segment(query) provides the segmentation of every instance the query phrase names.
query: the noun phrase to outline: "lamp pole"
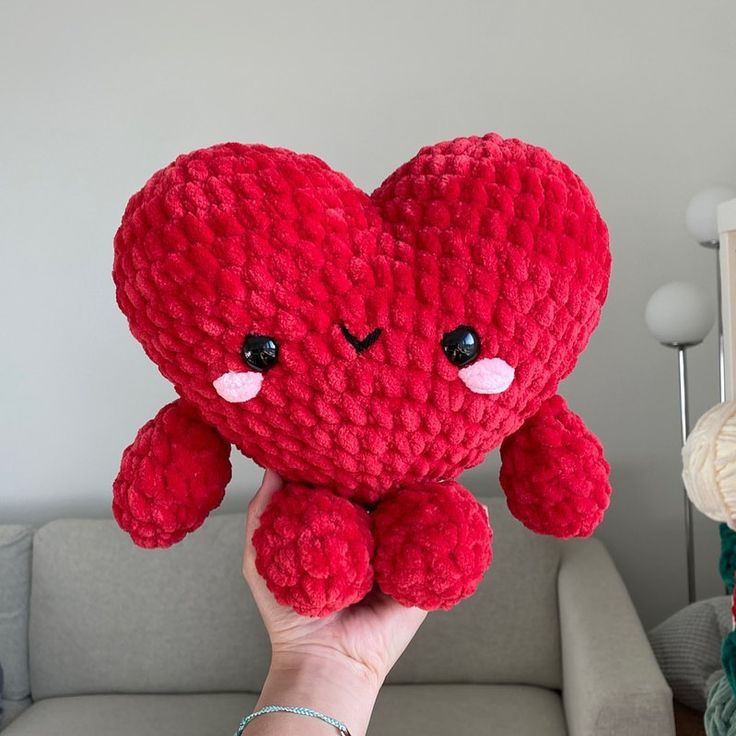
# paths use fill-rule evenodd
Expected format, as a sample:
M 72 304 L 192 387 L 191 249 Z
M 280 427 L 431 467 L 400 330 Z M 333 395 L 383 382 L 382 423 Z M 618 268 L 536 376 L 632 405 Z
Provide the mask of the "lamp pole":
M 690 429 L 688 395 L 687 350 L 701 343 L 713 327 L 714 313 L 711 297 L 696 285 L 685 282 L 673 282 L 661 287 L 652 294 L 646 306 L 645 319 L 650 331 L 660 344 L 678 351 L 678 391 L 679 395 L 681 447 L 685 445 Z M 688 603 L 696 601 L 695 558 L 694 549 L 693 506 L 683 484 L 684 511 L 685 553 Z
M 693 603 L 696 599 L 695 560 L 694 551 L 693 506 L 685 489 L 683 487 L 684 505 L 684 520 L 686 544 L 687 583 L 688 591 L 688 602 Z M 671 344 L 670 346 L 676 348 L 678 353 L 679 394 L 680 408 L 681 442 L 683 448 L 690 432 L 689 409 L 687 387 L 687 348 L 692 345 L 680 344 Z

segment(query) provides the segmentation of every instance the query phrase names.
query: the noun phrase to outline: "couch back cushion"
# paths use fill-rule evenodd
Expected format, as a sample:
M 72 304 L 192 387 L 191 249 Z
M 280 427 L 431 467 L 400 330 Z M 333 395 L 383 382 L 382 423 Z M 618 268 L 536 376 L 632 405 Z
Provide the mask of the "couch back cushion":
M 240 573 L 243 538 L 243 516 L 228 514 L 211 516 L 200 530 L 168 550 L 139 550 L 112 521 L 73 520 L 55 521 L 41 528 L 35 535 L 30 628 L 31 685 L 34 698 L 93 693 L 124 692 L 166 692 L 259 691 L 267 669 L 270 650 L 261 620 Z M 432 613 L 389 678 L 393 682 L 442 682 L 521 683 L 550 687 L 561 686 L 560 643 L 556 583 L 560 555 L 558 541 L 533 535 L 510 517 L 501 498 L 487 501 L 494 529 L 494 562 L 475 596 L 448 612 Z

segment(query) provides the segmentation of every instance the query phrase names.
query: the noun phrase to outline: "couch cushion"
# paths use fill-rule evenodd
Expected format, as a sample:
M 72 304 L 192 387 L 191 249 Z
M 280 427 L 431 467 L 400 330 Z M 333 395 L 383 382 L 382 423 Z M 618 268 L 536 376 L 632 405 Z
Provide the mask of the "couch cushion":
M 236 514 L 210 517 L 202 529 L 171 549 L 145 550 L 137 547 L 111 520 L 56 520 L 38 530 L 35 539 L 30 627 L 31 684 L 34 700 L 50 696 L 113 692 L 180 692 L 259 691 L 269 662 L 269 648 L 263 624 L 241 575 L 243 517 Z
M 31 619 L 31 667 L 34 698 L 109 692 L 184 692 L 259 691 L 267 667 L 269 649 L 261 621 L 240 574 L 244 522 L 240 515 L 212 516 L 200 530 L 169 550 L 140 550 L 110 521 L 55 521 L 37 531 L 35 542 Z M 444 682 L 521 683 L 555 688 L 560 686 L 560 642 L 556 587 L 560 543 L 531 534 L 510 517 L 501 498 L 488 502 L 495 533 L 495 561 L 476 595 L 449 612 L 432 613 L 391 675 L 390 682 Z
M 673 692 L 675 700 L 695 710 L 704 711 L 709 690 L 721 671 L 721 644 L 732 629 L 731 596 L 720 596 L 694 603 L 680 610 L 650 631 L 649 640 L 660 667 Z
M 563 736 L 566 732 L 560 697 L 556 692 L 533 687 L 515 686 L 443 685 L 403 686 L 385 686 L 379 697 L 369 731 L 369 736 L 403 736 L 407 735 L 438 736 L 463 732 L 491 736 Z M 258 696 L 232 693 L 214 694 L 183 695 L 107 695 L 54 698 L 37 702 L 8 728 L 2 736 L 38 736 L 43 733 L 61 736 L 178 736 L 228 735 L 234 732 L 241 718 L 252 710 Z
M 0 609 L 0 664 L 3 674 L 3 684 L 0 690 L 0 697 L 9 700 L 22 700 L 30 694 L 30 687 L 28 661 L 28 611 L 29 603 L 33 531 L 31 527 L 14 525 L 0 525 Z

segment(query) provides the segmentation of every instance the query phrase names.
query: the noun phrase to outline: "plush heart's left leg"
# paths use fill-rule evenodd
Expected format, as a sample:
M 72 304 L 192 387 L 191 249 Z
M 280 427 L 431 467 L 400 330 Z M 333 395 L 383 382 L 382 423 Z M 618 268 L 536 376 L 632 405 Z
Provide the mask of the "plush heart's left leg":
M 256 568 L 279 603 L 290 606 L 298 613 L 305 616 L 322 617 L 360 601 L 373 587 L 373 573 L 371 562 L 373 544 L 368 513 L 348 500 L 335 495 L 328 490 L 289 482 L 273 495 L 260 517 L 253 539 L 256 555 Z
M 376 545 L 374 568 L 377 583 L 382 591 L 406 606 L 416 606 L 426 610 L 447 609 L 474 593 L 491 560 L 491 531 L 486 511 L 476 499 L 458 482 L 421 482 L 399 490 L 381 502 L 371 515 Z

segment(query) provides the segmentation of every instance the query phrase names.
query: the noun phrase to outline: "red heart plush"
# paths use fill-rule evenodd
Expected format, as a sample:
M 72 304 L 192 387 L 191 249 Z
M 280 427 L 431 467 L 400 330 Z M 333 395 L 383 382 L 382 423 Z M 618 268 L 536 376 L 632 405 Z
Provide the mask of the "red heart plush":
M 114 489 L 114 512 L 120 524 L 142 546 L 166 546 L 196 528 L 220 501 L 230 476 L 229 444 L 288 481 L 263 514 L 255 539 L 258 568 L 279 600 L 308 615 L 323 615 L 361 599 L 374 584 L 407 605 L 447 608 L 474 590 L 490 560 L 490 535 L 483 509 L 454 479 L 506 439 L 501 451 L 515 472 L 502 475 L 512 511 L 535 530 L 566 535 L 591 533 L 608 503 L 607 467 L 598 442 L 555 394 L 559 381 L 570 372 L 599 319 L 610 270 L 607 230 L 585 185 L 569 168 L 542 149 L 493 134 L 427 146 L 368 196 L 316 157 L 258 145 L 225 144 L 184 155 L 152 177 L 130 201 L 115 239 L 114 275 L 118 301 L 135 336 L 181 396 L 144 427 L 126 453 Z

